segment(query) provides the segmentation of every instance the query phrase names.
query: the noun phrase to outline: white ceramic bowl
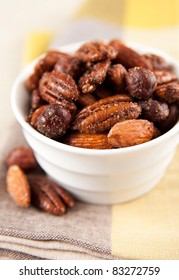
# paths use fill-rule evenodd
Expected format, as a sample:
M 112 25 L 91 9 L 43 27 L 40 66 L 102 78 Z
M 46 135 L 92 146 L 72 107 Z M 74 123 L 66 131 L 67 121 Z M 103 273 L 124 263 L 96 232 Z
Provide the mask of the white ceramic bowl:
M 38 59 L 27 66 L 18 76 L 12 88 L 12 96 L 11 100 L 13 111 L 18 121 L 22 127 L 25 138 L 34 151 L 36 158 L 40 165 L 50 177 L 73 194 L 78 199 L 87 202 L 101 204 L 112 204 L 124 202 L 138 197 L 144 194 L 157 185 L 164 174 L 166 169 L 172 158 L 179 140 L 179 122 L 169 131 L 163 135 L 149 142 L 135 146 L 120 149 L 106 150 L 94 150 L 72 147 L 48 138 L 38 132 L 25 121 L 25 117 L 28 112 L 29 95 L 24 86 L 24 81 L 32 72 Z M 164 53 L 145 46 L 132 43 L 127 44 L 141 53 L 154 53 L 162 56 L 168 61 L 173 64 L 177 71 L 177 75 L 179 75 L 179 64 L 173 59 Z M 81 45 L 81 42 L 60 48 L 61 51 L 72 53 Z

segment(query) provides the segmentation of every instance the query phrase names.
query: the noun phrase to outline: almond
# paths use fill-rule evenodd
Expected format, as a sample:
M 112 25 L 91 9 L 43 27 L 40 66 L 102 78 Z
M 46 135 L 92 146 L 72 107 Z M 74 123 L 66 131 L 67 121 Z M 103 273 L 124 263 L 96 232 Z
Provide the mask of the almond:
M 7 172 L 6 178 L 7 190 L 11 197 L 15 202 L 18 205 L 22 207 L 28 207 L 30 204 L 31 197 L 30 188 L 27 178 L 25 174 L 20 167 L 16 165 L 11 165 L 13 166 L 10 166 Z
M 154 124 L 146 120 L 138 119 L 131 119 L 133 120 L 128 120 L 117 123 L 112 127 L 108 134 L 108 140 L 110 144 L 114 147 L 118 147 L 118 148 L 131 146 L 136 145 L 150 141 L 152 139 L 154 132 Z
M 108 141 L 107 135 L 105 134 L 97 134 L 79 133 L 73 133 L 65 137 L 63 143 L 73 146 L 82 148 L 93 149 L 111 149 L 112 147 L 110 143 Z

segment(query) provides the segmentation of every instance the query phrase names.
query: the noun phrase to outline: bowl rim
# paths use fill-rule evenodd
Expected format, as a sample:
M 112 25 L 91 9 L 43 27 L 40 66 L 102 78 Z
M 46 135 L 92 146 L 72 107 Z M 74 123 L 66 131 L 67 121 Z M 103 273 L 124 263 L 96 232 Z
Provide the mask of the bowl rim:
M 162 135 L 145 143 L 140 144 L 128 147 L 119 148 L 113 149 L 100 149 L 102 150 L 94 149 L 90 149 L 71 146 L 57 141 L 49 138 L 45 136 L 33 128 L 30 124 L 26 122 L 25 117 L 18 107 L 17 97 L 19 93 L 17 89 L 20 84 L 24 83 L 24 81 L 32 71 L 34 66 L 39 59 L 43 57 L 45 53 L 35 59 L 22 69 L 16 78 L 12 87 L 11 94 L 11 107 L 14 114 L 16 118 L 24 130 L 32 136 L 42 142 L 50 146 L 67 152 L 86 155 L 97 156 L 115 155 L 128 153 L 135 152 L 149 148 L 161 143 L 161 142 L 166 141 L 177 133 L 179 134 L 179 121 L 168 131 Z M 134 49 L 141 49 L 145 50 L 145 53 L 150 51 L 155 54 L 162 56 L 171 63 L 175 65 L 179 70 L 179 62 L 171 56 L 162 51 L 158 49 L 152 48 L 149 46 L 128 41 L 126 42 L 123 40 L 128 46 Z M 56 48 L 56 50 L 63 51 L 71 53 L 86 41 L 81 41 L 77 42 Z

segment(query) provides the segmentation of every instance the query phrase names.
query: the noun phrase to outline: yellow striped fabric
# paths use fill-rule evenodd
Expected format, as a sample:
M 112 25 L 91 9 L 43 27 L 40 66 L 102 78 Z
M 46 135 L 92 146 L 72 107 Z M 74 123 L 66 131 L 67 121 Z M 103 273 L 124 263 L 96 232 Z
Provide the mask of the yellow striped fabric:
M 166 260 L 175 259 L 179 259 L 179 182 L 179 148 L 174 159 L 170 165 L 162 181 L 152 191 L 138 199 L 130 202 L 119 205 L 114 205 L 112 211 L 112 225 L 111 234 L 112 254 L 117 257 L 128 259 L 161 259 Z
M 179 1 L 177 0 L 152 0 L 148 1 L 142 0 L 127 0 L 126 2 L 125 0 L 124 17 L 124 21 L 123 19 L 124 26 L 127 26 L 135 28 L 137 27 L 144 28 L 158 28 L 172 26 L 179 24 Z

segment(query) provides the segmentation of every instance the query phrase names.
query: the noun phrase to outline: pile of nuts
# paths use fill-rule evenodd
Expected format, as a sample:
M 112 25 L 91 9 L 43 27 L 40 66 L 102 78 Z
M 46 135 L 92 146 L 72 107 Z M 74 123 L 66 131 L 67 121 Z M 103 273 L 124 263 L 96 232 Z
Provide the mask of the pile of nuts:
M 8 168 L 6 176 L 6 180 L 7 190 L 9 194 L 13 200 L 18 206 L 26 208 L 32 204 L 33 205 L 42 210 L 51 214 L 60 216 L 66 213 L 67 209 L 73 207 L 75 203 L 71 195 L 65 190 L 58 185 L 47 177 L 45 173 L 41 170 L 34 156 L 32 149 L 25 147 L 21 146 L 13 149 L 7 156 L 6 160 L 6 164 Z
M 107 43 L 100 41 L 96 41 L 84 43 L 73 55 L 57 51 L 50 51 L 42 58 L 38 62 L 35 66 L 32 74 L 25 82 L 26 89 L 29 91 L 31 102 L 31 108 L 27 120 L 36 130 L 46 136 L 62 143 L 77 147 L 95 149 L 107 149 L 127 147 L 147 142 L 157 137 L 166 132 L 174 126 L 178 120 L 179 88 L 179 81 L 171 64 L 161 57 L 155 54 L 141 54 L 130 48 L 124 42 L 114 39 Z

